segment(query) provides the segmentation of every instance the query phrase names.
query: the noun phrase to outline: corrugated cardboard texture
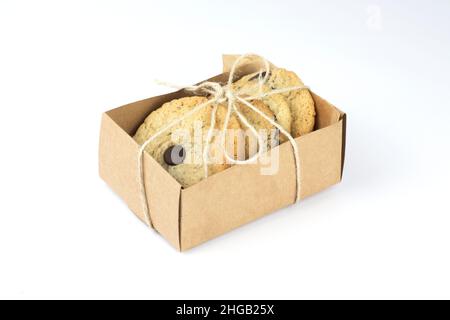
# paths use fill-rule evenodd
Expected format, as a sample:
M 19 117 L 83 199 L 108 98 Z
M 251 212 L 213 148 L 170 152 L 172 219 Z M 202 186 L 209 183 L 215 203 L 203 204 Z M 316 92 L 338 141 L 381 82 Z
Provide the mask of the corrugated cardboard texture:
M 260 165 L 249 165 L 235 166 L 211 177 L 187 189 L 182 189 L 178 182 L 165 171 L 156 161 L 146 154 L 144 158 L 144 169 L 150 213 L 156 230 L 179 250 L 186 250 L 260 217 L 293 203 L 295 196 L 295 180 L 294 159 L 290 143 L 285 143 L 277 148 L 280 156 L 279 170 L 276 174 L 268 176 L 260 175 Z M 143 220 L 143 212 L 139 191 L 137 164 L 138 146 L 132 137 L 139 126 L 150 113 L 166 102 L 189 94 L 181 90 L 177 92 L 140 101 L 112 110 L 103 115 L 100 142 L 100 175 L 127 204 L 138 217 Z M 342 174 L 345 146 L 345 114 L 313 92 L 317 113 L 316 130 L 312 133 L 296 139 L 300 150 L 301 166 L 301 197 L 304 198 L 340 181 Z M 259 70 L 260 64 L 254 63 L 238 69 L 238 74 L 243 75 Z M 224 56 L 224 71 L 228 71 L 237 56 Z M 213 81 L 225 82 L 229 75 L 225 73 L 209 79 Z

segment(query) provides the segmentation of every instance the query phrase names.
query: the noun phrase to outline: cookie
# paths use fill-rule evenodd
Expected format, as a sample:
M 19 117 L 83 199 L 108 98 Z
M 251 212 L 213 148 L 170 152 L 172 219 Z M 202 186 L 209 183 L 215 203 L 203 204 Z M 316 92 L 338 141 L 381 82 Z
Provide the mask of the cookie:
M 264 152 L 268 150 L 272 147 L 277 145 L 279 141 L 278 142 L 279 135 L 276 128 L 268 121 L 262 117 L 257 113 L 253 110 L 246 106 L 238 102 L 236 106 L 238 110 L 256 130 L 260 136 L 262 135 L 263 140 L 266 144 Z M 263 101 L 259 100 L 252 100 L 254 101 L 249 101 L 252 105 L 272 120 L 276 121 L 275 115 L 272 111 Z M 251 144 L 250 139 L 246 139 L 246 156 L 247 158 L 253 155 L 257 151 L 255 139 L 251 139 L 253 144 Z M 238 119 L 243 130 L 246 130 L 247 128 L 244 123 L 243 124 L 239 118 Z M 247 134 L 253 138 L 254 138 L 251 133 Z
M 316 114 L 314 102 L 310 92 L 306 89 L 286 92 L 282 94 L 287 100 L 291 110 L 292 118 L 292 135 L 296 137 L 304 135 L 313 131 L 315 123 L 315 118 Z M 269 78 L 267 84 L 272 89 L 280 89 L 284 88 L 304 85 L 300 78 L 293 72 L 280 68 L 276 68 L 272 70 Z
M 149 144 L 145 150 L 185 188 L 193 185 L 204 179 L 203 151 L 206 145 L 206 136 L 211 124 L 211 113 L 213 109 L 211 105 L 190 116 L 168 130 Z M 181 117 L 195 107 L 207 101 L 206 97 L 186 97 L 168 102 L 150 114 L 137 131 L 134 138 L 137 143 L 142 145 L 154 134 L 173 121 Z M 217 161 L 208 163 L 208 174 L 211 175 L 224 170 L 230 166 L 224 160 L 219 138 L 216 134 L 212 139 L 210 145 L 210 159 Z M 227 109 L 223 106 L 219 105 L 217 109 L 215 128 L 219 130 L 223 127 Z M 229 123 L 228 128 L 238 130 L 240 125 L 236 117 L 232 116 Z M 227 138 L 226 142 L 233 148 L 229 153 L 235 154 L 237 150 L 235 139 Z
M 276 122 L 282 126 L 287 132 L 291 133 L 291 126 L 292 120 L 291 111 L 287 102 L 285 98 L 281 95 L 277 94 L 278 95 L 273 95 L 263 98 L 262 100 L 273 113 L 275 117 Z M 259 88 L 257 84 L 258 74 L 253 74 L 244 77 L 238 81 L 233 84 L 233 88 L 239 95 L 243 95 L 252 96 L 258 94 Z M 287 140 L 287 138 L 280 134 L 280 141 L 283 142 Z M 263 92 L 267 92 L 269 89 L 268 85 L 263 87 Z
M 309 90 L 302 89 L 274 95 L 271 97 L 283 97 L 287 103 L 291 114 L 291 133 L 293 137 L 301 136 L 313 131 L 315 123 L 315 117 L 316 113 L 313 99 Z M 270 73 L 268 80 L 264 85 L 263 90 L 265 92 L 272 90 L 304 85 L 300 78 L 293 72 L 280 68 L 273 68 Z M 242 87 L 246 88 L 250 87 L 254 92 L 258 87 L 258 79 L 259 73 L 254 73 L 244 77 L 238 81 Z

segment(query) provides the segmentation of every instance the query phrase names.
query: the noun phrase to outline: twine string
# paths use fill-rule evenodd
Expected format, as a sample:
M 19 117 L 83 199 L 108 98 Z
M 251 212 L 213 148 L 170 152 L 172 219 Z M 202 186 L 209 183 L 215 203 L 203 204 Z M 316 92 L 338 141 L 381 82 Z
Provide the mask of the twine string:
M 207 81 L 195 86 L 180 86 L 165 82 L 157 82 L 160 84 L 170 87 L 195 92 L 202 91 L 212 96 L 209 100 L 196 106 L 181 117 L 171 122 L 159 130 L 145 141 L 139 149 L 138 156 L 138 181 L 140 189 L 140 196 L 144 213 L 145 221 L 150 227 L 154 228 L 153 222 L 149 210 L 148 199 L 146 189 L 143 162 L 143 156 L 148 145 L 161 135 L 191 116 L 203 109 L 212 106 L 210 126 L 205 141 L 206 144 L 202 155 L 204 170 L 204 177 L 208 178 L 208 171 L 210 144 L 216 124 L 216 118 L 218 105 L 227 102 L 227 111 L 222 129 L 220 135 L 221 148 L 227 161 L 231 164 L 246 164 L 255 162 L 262 156 L 265 150 L 263 147 L 264 142 L 262 137 L 243 114 L 237 109 L 236 102 L 239 102 L 243 106 L 250 109 L 266 120 L 273 126 L 278 129 L 280 133 L 286 136 L 292 147 L 294 159 L 296 178 L 296 189 L 295 202 L 299 202 L 301 193 L 300 164 L 300 158 L 298 146 L 292 135 L 276 122 L 249 102 L 255 100 L 263 99 L 275 94 L 279 94 L 299 90 L 310 89 L 306 86 L 297 86 L 272 90 L 267 92 L 263 92 L 263 88 L 269 77 L 270 73 L 270 63 L 264 58 L 258 55 L 252 54 L 246 54 L 239 57 L 234 63 L 231 68 L 228 79 L 227 84 L 223 86 L 219 83 Z M 235 113 L 239 119 L 251 132 L 257 139 L 258 152 L 247 160 L 240 160 L 228 154 L 227 148 L 225 146 L 225 139 L 231 116 Z M 233 82 L 237 69 L 243 62 L 247 58 L 255 58 L 260 60 L 265 68 L 259 71 L 258 80 L 258 87 L 257 94 L 252 96 L 242 96 L 239 91 L 233 90 Z

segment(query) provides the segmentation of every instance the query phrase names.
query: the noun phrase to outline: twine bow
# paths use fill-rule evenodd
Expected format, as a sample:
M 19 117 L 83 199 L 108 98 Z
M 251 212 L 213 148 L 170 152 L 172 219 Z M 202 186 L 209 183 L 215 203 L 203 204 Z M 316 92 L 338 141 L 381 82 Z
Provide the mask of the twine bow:
M 284 93 L 297 90 L 310 89 L 305 86 L 297 86 L 272 90 L 268 92 L 263 92 L 263 87 L 268 80 L 270 73 L 270 64 L 266 59 L 258 55 L 250 54 L 246 54 L 239 57 L 232 66 L 229 76 L 227 84 L 223 86 L 219 83 L 207 81 L 197 85 L 184 87 L 166 83 L 159 83 L 167 86 L 194 92 L 203 91 L 213 96 L 204 103 L 198 105 L 181 117 L 171 122 L 159 130 L 142 144 L 139 150 L 138 157 L 138 163 L 139 181 L 142 205 L 146 221 L 149 226 L 153 228 L 153 223 L 150 215 L 144 178 L 143 161 L 143 155 L 147 146 L 159 136 L 186 119 L 208 106 L 213 105 L 210 127 L 207 134 L 205 147 L 202 155 L 203 159 L 204 171 L 205 178 L 208 177 L 209 144 L 213 134 L 215 126 L 217 109 L 219 104 L 227 103 L 227 112 L 223 127 L 220 134 L 221 140 L 221 145 L 226 159 L 232 164 L 247 164 L 253 162 L 263 155 L 264 148 L 262 148 L 264 142 L 262 137 L 239 110 L 236 106 L 236 102 L 240 102 L 244 106 L 251 109 L 280 131 L 280 133 L 287 137 L 292 147 L 295 161 L 296 179 L 296 193 L 295 202 L 300 201 L 300 160 L 298 146 L 291 134 L 280 125 L 272 119 L 255 107 L 248 101 L 262 99 L 272 95 Z M 235 113 L 243 124 L 248 128 L 257 139 L 258 145 L 258 152 L 247 160 L 237 160 L 232 156 L 229 155 L 225 147 L 225 140 L 226 132 L 231 116 Z M 258 78 L 258 93 L 252 96 L 242 95 L 239 91 L 235 91 L 232 86 L 236 70 L 248 56 L 262 61 L 264 65 L 264 70 L 260 70 Z

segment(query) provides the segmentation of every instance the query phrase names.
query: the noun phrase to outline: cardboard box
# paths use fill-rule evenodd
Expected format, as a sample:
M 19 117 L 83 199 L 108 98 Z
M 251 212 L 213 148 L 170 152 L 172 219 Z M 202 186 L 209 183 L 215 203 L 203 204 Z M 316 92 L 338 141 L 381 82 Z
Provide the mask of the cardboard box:
M 279 171 L 273 175 L 260 175 L 260 164 L 244 165 L 236 165 L 201 182 L 185 189 L 148 154 L 144 154 L 145 181 L 150 212 L 155 229 L 179 251 L 184 251 L 279 209 L 293 204 L 296 191 L 295 163 L 291 145 L 287 142 L 277 147 L 280 155 Z M 126 202 L 129 207 L 141 220 L 145 221 L 139 190 L 137 161 L 139 145 L 131 138 L 147 116 L 165 102 L 188 95 L 183 89 L 172 93 L 129 104 L 107 112 L 103 114 L 101 128 L 99 162 L 100 175 L 113 190 Z M 296 139 L 300 151 L 301 173 L 301 199 L 307 197 L 341 181 L 345 153 L 346 115 L 328 102 L 312 92 L 317 112 L 315 131 Z M 224 56 L 224 73 L 208 80 L 225 82 L 228 77 L 227 73 L 237 56 Z M 238 69 L 241 75 L 258 71 L 261 67 L 257 64 L 250 64 Z

